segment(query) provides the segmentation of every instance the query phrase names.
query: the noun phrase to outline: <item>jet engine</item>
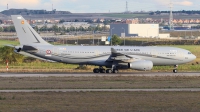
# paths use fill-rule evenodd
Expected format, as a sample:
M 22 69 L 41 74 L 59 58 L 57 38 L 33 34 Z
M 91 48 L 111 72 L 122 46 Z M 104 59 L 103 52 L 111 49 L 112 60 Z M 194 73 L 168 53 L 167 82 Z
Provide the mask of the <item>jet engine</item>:
M 153 67 L 153 62 L 152 61 L 142 60 L 140 61 L 136 61 L 128 64 L 128 67 L 135 70 L 140 70 L 144 71 L 151 70 Z
M 16 53 L 18 53 L 23 49 L 19 48 L 15 48 L 14 51 Z

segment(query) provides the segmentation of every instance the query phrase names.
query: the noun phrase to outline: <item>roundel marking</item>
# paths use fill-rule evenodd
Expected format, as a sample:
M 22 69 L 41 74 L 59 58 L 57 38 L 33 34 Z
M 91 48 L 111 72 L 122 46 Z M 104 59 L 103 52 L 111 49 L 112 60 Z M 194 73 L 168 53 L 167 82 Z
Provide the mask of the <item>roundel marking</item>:
M 47 50 L 46 53 L 47 54 L 51 54 L 51 50 Z

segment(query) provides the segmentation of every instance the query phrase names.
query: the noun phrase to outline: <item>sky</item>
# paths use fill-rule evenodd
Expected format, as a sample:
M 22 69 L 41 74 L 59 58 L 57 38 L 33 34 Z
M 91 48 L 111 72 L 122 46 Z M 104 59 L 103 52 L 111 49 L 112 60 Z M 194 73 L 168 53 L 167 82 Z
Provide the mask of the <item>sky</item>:
M 8 3 L 9 8 L 22 9 L 44 9 L 49 11 L 52 10 L 52 3 L 54 8 L 55 9 L 59 11 L 69 11 L 73 13 L 99 13 L 118 12 L 124 12 L 126 8 L 126 1 L 128 2 L 128 10 L 131 11 L 155 11 L 160 10 L 158 11 L 165 10 L 169 10 L 169 8 L 170 0 L 4 0 L 0 0 L 0 11 L 6 10 L 7 9 L 7 5 Z M 200 10 L 200 0 L 171 0 L 173 4 L 173 10 Z

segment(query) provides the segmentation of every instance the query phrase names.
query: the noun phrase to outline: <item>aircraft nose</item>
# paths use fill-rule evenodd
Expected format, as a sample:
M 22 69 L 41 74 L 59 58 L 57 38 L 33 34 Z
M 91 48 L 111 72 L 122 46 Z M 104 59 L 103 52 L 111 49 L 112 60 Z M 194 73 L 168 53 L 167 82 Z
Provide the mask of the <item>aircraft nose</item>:
M 192 60 L 195 60 L 196 58 L 195 54 L 194 56 L 193 54 L 191 57 Z

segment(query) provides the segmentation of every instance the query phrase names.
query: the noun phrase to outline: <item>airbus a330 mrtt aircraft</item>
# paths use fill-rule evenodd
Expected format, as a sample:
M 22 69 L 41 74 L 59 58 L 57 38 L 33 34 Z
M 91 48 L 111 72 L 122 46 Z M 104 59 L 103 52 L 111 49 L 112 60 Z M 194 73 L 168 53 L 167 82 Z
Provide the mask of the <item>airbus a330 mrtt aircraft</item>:
M 95 73 L 117 73 L 119 69 L 130 69 L 146 71 L 152 69 L 154 65 L 158 65 L 162 66 L 167 65 L 172 65 L 176 68 L 172 69 L 174 73 L 177 73 L 177 69 L 178 65 L 190 62 L 197 58 L 190 51 L 178 48 L 170 47 L 141 47 L 133 46 L 135 47 L 109 46 L 55 46 L 50 44 L 43 40 L 39 34 L 31 27 L 21 15 L 11 15 L 12 19 L 14 23 L 20 43 L 20 46 L 15 46 L 15 52 L 33 57 L 45 60 L 60 62 L 68 64 L 94 65 L 99 66 L 92 71 Z M 106 67 L 107 69 L 102 68 Z

